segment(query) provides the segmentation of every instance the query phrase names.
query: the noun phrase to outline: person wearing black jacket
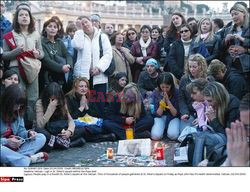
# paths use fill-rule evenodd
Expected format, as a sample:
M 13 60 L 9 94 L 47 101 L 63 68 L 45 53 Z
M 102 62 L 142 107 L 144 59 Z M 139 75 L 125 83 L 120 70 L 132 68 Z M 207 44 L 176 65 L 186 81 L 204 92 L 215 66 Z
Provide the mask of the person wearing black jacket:
M 180 35 L 179 33 L 180 27 L 181 25 L 186 23 L 185 17 L 180 13 L 176 12 L 175 11 L 172 15 L 171 22 L 169 29 L 167 32 L 167 35 L 164 44 L 164 48 L 167 54 L 168 55 L 170 48 L 171 44 L 178 39 L 180 39 Z
M 241 73 L 237 70 L 233 68 L 229 69 L 227 69 L 225 64 L 220 61 L 216 59 L 217 60 L 213 60 L 208 68 L 208 73 L 214 77 L 216 81 L 217 81 L 223 84 L 229 93 L 237 97 L 241 100 L 242 98 L 246 93 L 247 92 L 249 92 L 248 87 L 249 87 L 242 73 Z
M 122 93 L 122 97 L 115 97 L 113 102 L 110 104 L 109 109 L 106 116 L 107 119 L 103 121 L 103 128 L 110 132 L 115 133 L 118 139 L 126 139 L 126 136 L 124 127 L 129 126 L 133 127 L 134 131 L 134 138 L 150 138 L 150 132 L 154 121 L 152 117 L 146 115 L 144 107 L 141 96 L 137 87 L 135 83 L 130 83 L 126 85 Z
M 173 73 L 177 79 L 181 79 L 184 73 L 184 71 L 185 61 L 186 63 L 188 58 L 189 52 L 189 48 L 191 44 L 192 38 L 192 31 L 191 27 L 187 24 L 183 24 L 180 29 L 180 31 L 181 39 L 174 42 L 170 48 L 170 49 L 167 60 L 168 60 L 168 67 L 171 73 Z
M 239 119 L 239 106 L 240 102 L 238 98 L 234 96 L 229 94 L 228 92 L 222 84 L 217 82 L 211 82 L 204 88 L 203 93 L 205 99 L 210 107 L 206 113 L 208 120 L 209 124 L 213 129 L 215 133 L 221 133 L 225 135 L 225 129 L 226 127 L 230 127 L 231 122 L 233 122 L 238 119 Z

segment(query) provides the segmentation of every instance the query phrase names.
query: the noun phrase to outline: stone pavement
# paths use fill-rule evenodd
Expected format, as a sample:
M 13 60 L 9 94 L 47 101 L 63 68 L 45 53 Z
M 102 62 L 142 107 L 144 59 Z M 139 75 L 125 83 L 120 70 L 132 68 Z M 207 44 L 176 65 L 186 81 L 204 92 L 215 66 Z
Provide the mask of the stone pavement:
M 75 166 L 92 167 L 97 167 L 112 166 L 116 167 L 125 166 L 173 166 L 174 164 L 173 160 L 174 154 L 174 149 L 178 144 L 175 142 L 164 140 L 163 142 L 165 145 L 165 160 L 164 165 L 155 164 L 156 160 L 151 157 L 139 157 L 117 156 L 115 155 L 114 160 L 108 160 L 106 157 L 106 149 L 112 147 L 116 155 L 118 146 L 118 141 L 116 142 L 89 143 L 87 143 L 82 147 L 75 148 L 71 148 L 67 150 L 55 150 L 49 153 L 49 158 L 47 162 L 30 165 L 33 167 L 71 167 Z M 154 142 L 151 143 L 154 145 Z

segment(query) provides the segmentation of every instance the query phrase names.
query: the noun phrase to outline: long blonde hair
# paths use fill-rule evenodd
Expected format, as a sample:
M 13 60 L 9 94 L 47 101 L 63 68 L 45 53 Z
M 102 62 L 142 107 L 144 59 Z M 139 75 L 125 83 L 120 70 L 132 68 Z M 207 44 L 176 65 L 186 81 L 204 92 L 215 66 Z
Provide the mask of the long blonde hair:
M 219 120 L 220 123 L 224 126 L 226 126 L 225 117 L 225 112 L 229 104 L 230 98 L 229 94 L 225 87 L 220 83 L 213 81 L 215 82 L 209 82 L 202 92 L 203 92 L 203 95 L 206 96 L 211 97 L 213 101 L 215 101 L 217 105 L 216 115 Z
M 90 88 L 89 84 L 89 80 L 88 82 L 87 78 L 83 77 L 76 77 L 73 82 L 73 84 L 72 89 L 65 95 L 68 96 L 76 97 L 76 91 L 78 86 L 81 81 L 84 81 L 87 85 L 88 89 Z
M 209 18 L 204 18 L 200 19 L 200 20 L 198 24 L 198 31 L 197 36 L 195 40 L 195 43 L 199 43 L 201 39 L 201 34 L 202 34 L 201 30 L 201 26 L 202 22 L 205 22 L 203 21 L 208 20 L 210 23 L 211 28 L 210 31 L 208 38 L 206 38 L 205 42 L 208 42 L 213 41 L 214 37 L 214 33 L 212 25 L 212 20 Z
M 236 3 L 230 10 L 230 14 L 232 10 L 233 12 L 233 10 L 241 12 L 245 14 L 243 26 L 247 28 L 249 25 L 249 14 L 246 8 L 242 5 L 238 3 Z
M 128 116 L 135 117 L 137 119 L 141 118 L 140 117 L 141 111 L 142 110 L 141 107 L 142 97 L 136 84 L 134 83 L 129 83 L 129 84 L 125 86 L 122 92 L 121 102 L 121 106 L 120 113 L 130 115 Z M 129 90 L 130 92 L 130 93 L 134 94 L 135 98 L 131 104 L 127 104 L 125 101 L 125 95 Z
M 185 66 L 185 74 L 187 75 L 191 75 L 190 71 L 189 70 L 189 61 L 194 61 L 198 62 L 198 66 L 202 67 L 201 68 L 201 69 L 200 73 L 199 78 L 206 78 L 207 76 L 207 64 L 206 60 L 202 55 L 197 53 L 197 54 L 190 55 L 188 60 Z

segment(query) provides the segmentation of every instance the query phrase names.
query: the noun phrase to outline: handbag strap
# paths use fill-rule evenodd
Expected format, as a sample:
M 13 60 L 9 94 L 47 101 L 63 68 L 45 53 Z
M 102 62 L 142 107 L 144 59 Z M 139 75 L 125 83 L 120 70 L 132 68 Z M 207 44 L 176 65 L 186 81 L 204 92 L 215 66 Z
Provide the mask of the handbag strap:
M 102 39 L 101 40 L 102 31 L 99 36 L 99 43 L 100 55 L 100 59 L 103 55 L 103 52 Z
M 8 33 L 3 36 L 3 37 L 5 40 L 7 44 L 12 50 L 16 48 L 17 48 L 16 42 L 15 41 L 14 36 L 12 32 L 8 32 Z M 20 59 L 24 59 L 24 56 L 21 54 L 16 57 L 18 61 L 18 68 L 21 76 L 27 83 L 27 78 L 25 73 L 23 67 L 20 62 Z

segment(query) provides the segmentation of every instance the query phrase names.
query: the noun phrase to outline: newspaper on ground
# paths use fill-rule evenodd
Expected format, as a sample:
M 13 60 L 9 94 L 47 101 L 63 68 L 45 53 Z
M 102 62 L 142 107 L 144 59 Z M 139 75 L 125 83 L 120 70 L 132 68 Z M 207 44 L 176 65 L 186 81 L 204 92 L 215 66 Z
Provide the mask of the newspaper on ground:
M 177 147 L 175 150 L 174 157 L 174 161 L 177 163 L 183 163 L 188 162 L 188 146 L 183 146 L 185 147 Z

